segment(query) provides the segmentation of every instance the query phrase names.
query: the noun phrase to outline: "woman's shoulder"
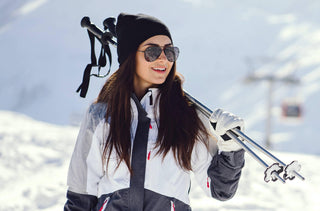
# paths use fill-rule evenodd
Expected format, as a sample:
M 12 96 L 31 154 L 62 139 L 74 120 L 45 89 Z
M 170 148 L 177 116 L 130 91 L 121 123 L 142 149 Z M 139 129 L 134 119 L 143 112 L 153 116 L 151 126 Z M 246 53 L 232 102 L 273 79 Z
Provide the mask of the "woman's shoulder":
M 92 118 L 101 120 L 101 119 L 105 118 L 107 107 L 107 103 L 103 103 L 97 102 L 99 103 L 94 102 L 96 103 L 92 103 L 89 107 L 87 113 L 91 115 Z

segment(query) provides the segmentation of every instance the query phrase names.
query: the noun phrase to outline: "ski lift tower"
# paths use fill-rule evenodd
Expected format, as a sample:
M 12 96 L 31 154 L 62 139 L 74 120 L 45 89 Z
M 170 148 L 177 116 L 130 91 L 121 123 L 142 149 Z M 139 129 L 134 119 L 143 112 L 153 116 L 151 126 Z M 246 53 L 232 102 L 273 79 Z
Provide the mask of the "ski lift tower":
M 299 84 L 300 80 L 295 78 L 292 76 L 279 77 L 271 74 L 269 75 L 260 75 L 253 73 L 246 77 L 245 82 L 249 83 L 252 82 L 256 82 L 267 81 L 268 83 L 267 107 L 266 124 L 265 133 L 266 131 L 265 138 L 265 142 L 266 148 L 270 149 L 272 148 L 271 141 L 271 131 L 272 131 L 271 127 L 272 113 L 273 91 L 274 84 L 277 82 L 289 84 Z

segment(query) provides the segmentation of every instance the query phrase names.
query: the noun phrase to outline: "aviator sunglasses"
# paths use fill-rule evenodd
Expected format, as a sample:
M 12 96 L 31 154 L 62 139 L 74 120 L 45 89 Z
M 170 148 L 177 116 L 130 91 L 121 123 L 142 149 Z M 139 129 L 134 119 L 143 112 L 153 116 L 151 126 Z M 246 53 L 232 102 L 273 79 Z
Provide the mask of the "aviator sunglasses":
M 146 60 L 146 61 L 151 62 L 156 61 L 154 60 L 158 59 L 162 52 L 163 51 L 168 61 L 172 62 L 176 61 L 179 55 L 179 48 L 177 47 L 169 46 L 165 46 L 163 49 L 159 46 L 151 46 L 142 51 L 137 50 L 140 52 L 144 52 L 144 56 Z

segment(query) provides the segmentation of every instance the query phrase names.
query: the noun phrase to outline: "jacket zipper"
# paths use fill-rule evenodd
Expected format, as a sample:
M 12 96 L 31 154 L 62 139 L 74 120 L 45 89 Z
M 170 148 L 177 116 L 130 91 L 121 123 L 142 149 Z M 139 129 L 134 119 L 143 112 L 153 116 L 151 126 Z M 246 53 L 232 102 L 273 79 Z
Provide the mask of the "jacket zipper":
M 102 206 L 99 210 L 100 211 L 104 211 L 106 208 L 109 201 L 110 197 L 107 197 L 104 201 L 103 205 Z
M 175 211 L 175 206 L 173 201 L 171 201 L 171 211 Z

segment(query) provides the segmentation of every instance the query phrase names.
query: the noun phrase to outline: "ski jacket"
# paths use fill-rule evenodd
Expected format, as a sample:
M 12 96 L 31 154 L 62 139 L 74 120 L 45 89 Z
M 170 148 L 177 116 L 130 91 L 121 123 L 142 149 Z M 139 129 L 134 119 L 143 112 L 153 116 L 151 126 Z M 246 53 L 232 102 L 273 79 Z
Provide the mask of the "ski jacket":
M 67 184 L 69 188 L 67 192 L 67 201 L 64 207 L 65 211 L 75 210 L 88 211 L 92 210 L 101 211 L 121 211 L 125 210 L 132 211 L 130 203 L 135 202 L 136 195 L 131 193 L 130 173 L 125 163 L 121 162 L 119 166 L 115 150 L 111 154 L 108 165 L 103 162 L 102 157 L 103 149 L 106 138 L 108 136 L 109 124 L 105 117 L 107 105 L 103 103 L 94 103 L 89 108 L 81 125 L 74 151 L 71 160 L 69 168 Z M 159 113 L 153 112 L 159 110 L 156 100 L 159 90 L 152 87 L 140 101 L 134 95 L 131 99 L 131 105 L 132 120 L 131 129 L 131 141 L 133 145 L 139 120 L 139 112 L 145 112 L 150 121 L 147 142 L 147 150 L 145 160 L 144 197 L 143 206 L 143 210 L 154 211 L 164 211 L 168 210 L 182 211 L 191 210 L 189 203 L 189 192 L 191 184 L 190 175 L 191 172 L 183 169 L 177 163 L 174 158 L 174 153 L 170 150 L 165 157 L 156 154 L 157 150 L 155 146 L 158 133 L 157 122 L 159 118 Z M 220 200 L 226 200 L 231 198 L 235 194 L 244 162 L 244 151 L 242 150 L 235 152 L 219 152 L 213 139 L 208 142 L 211 143 L 209 150 L 201 141 L 197 141 L 193 148 L 191 160 L 192 170 L 198 183 L 207 195 Z M 215 135 L 208 119 L 198 112 L 198 115 L 212 135 Z

